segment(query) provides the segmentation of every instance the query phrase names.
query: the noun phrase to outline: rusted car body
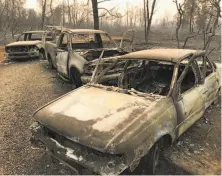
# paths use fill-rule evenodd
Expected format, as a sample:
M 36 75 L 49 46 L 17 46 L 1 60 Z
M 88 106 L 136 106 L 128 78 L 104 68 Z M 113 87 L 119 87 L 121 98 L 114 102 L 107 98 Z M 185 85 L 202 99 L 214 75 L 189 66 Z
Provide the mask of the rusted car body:
M 139 168 L 145 169 L 148 168 L 148 174 L 153 174 L 157 164 L 160 148 L 169 145 L 199 119 L 203 116 L 204 112 L 209 105 L 216 100 L 220 89 L 220 75 L 216 64 L 209 60 L 204 51 L 176 49 L 152 49 L 143 51 L 133 52 L 125 55 L 108 58 L 109 62 L 113 59 L 113 65 L 118 64 L 120 60 L 125 62 L 124 68 L 119 73 L 118 81 L 112 81 L 108 80 L 105 85 L 98 84 L 101 73 L 103 76 L 110 75 L 111 67 L 103 62 L 98 63 L 90 83 L 83 86 L 47 104 L 35 112 L 34 117 L 36 121 L 31 127 L 34 141 L 42 142 L 47 147 L 49 152 L 55 157 L 66 163 L 71 167 L 76 167 L 76 163 L 97 173 L 104 174 L 119 174 L 128 170 L 135 171 Z
M 5 46 L 5 53 L 6 59 L 12 60 L 27 59 L 39 58 L 40 59 L 45 59 L 44 48 L 42 41 L 42 37 L 43 37 L 45 31 L 27 31 L 22 34 L 19 37 L 16 42 L 11 43 Z M 51 38 L 47 38 L 47 40 L 51 40 Z
M 71 81 L 76 87 L 80 86 L 88 80 L 84 79 L 82 81 L 81 77 L 85 72 L 85 66 L 89 66 L 90 61 L 100 58 L 98 57 L 103 53 L 102 58 L 109 57 L 117 55 L 121 55 L 129 53 L 118 47 L 116 43 L 112 39 L 106 32 L 100 30 L 86 29 L 72 29 L 64 28 L 59 37 L 57 42 L 51 43 L 52 42 L 45 43 L 46 52 L 47 58 L 52 68 L 56 68 L 58 73 L 60 77 L 67 81 Z M 121 44 L 122 47 L 122 41 Z

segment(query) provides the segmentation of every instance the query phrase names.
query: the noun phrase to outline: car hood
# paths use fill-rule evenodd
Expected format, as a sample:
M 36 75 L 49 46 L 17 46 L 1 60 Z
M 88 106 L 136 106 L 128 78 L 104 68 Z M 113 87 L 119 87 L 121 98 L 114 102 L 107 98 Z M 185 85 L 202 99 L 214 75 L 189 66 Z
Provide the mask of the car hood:
M 122 133 L 124 128 L 138 117 L 142 113 L 152 104 L 156 102 L 155 100 L 147 99 L 140 97 L 113 91 L 108 91 L 101 88 L 94 87 L 86 85 L 65 95 L 62 97 L 52 102 L 40 109 L 34 114 L 34 118 L 39 122 L 45 126 L 53 131 L 58 133 L 66 137 L 71 140 L 96 149 L 102 151 L 108 148 L 114 138 L 121 133 Z
M 40 40 L 36 40 L 34 41 L 20 41 L 11 43 L 7 45 L 6 46 L 6 47 L 13 46 L 23 46 L 36 45 L 42 42 Z

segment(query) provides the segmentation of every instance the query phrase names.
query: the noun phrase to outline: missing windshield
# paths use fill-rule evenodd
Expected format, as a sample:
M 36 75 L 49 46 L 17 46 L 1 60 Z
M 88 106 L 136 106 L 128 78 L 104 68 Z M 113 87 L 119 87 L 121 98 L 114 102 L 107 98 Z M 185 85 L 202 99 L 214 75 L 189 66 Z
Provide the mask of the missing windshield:
M 97 77 L 94 81 L 94 83 L 101 83 L 104 85 L 115 86 L 127 90 L 135 90 L 139 92 L 156 94 L 166 96 L 170 90 L 170 86 L 174 70 L 174 64 L 167 62 L 152 61 L 142 60 L 128 60 L 126 61 L 117 59 L 112 61 L 108 60 L 102 61 L 99 65 L 97 72 Z M 104 77 L 109 77 L 113 76 L 113 79 L 109 79 L 108 81 L 104 80 Z M 118 74 L 116 77 L 113 75 Z

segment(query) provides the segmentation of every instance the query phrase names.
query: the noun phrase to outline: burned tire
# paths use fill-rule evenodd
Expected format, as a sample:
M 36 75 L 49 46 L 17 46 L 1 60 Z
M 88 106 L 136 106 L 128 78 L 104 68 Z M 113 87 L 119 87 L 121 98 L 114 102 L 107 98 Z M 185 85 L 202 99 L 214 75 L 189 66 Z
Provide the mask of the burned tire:
M 81 75 L 79 71 L 75 68 L 71 68 L 70 73 L 71 82 L 74 88 L 77 88 L 82 86 Z
M 156 173 L 156 168 L 158 164 L 159 160 L 160 152 L 160 143 L 158 142 L 156 142 L 149 151 L 149 153 L 142 158 L 139 165 L 137 167 L 134 171 L 133 174 L 140 175 L 152 175 Z

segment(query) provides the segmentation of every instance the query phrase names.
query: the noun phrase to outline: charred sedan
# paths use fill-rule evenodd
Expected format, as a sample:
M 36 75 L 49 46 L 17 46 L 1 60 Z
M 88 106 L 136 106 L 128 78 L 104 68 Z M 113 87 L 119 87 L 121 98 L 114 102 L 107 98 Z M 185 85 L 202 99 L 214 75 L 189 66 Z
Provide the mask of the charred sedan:
M 11 60 L 31 59 L 35 58 L 44 59 L 45 59 L 45 54 L 44 47 L 42 42 L 42 38 L 44 34 L 45 31 L 26 31 L 18 38 L 16 42 L 11 43 L 5 46 L 5 53 L 6 59 Z M 46 39 L 50 40 L 52 39 L 48 38 Z
M 34 115 L 36 121 L 31 127 L 34 141 L 38 141 L 42 143 L 47 147 L 49 152 L 55 157 L 66 163 L 71 167 L 75 167 L 76 163 L 97 173 L 104 174 L 119 174 L 125 171 L 135 172 L 138 174 L 154 174 L 158 161 L 160 149 L 169 145 L 199 119 L 202 117 L 207 107 L 218 99 L 218 94 L 220 89 L 219 76 L 217 65 L 210 61 L 203 51 L 176 49 L 154 49 L 135 52 L 121 56 L 112 57 L 114 64 L 120 61 L 125 61 L 125 65 L 120 74 L 117 82 L 109 82 L 109 86 L 98 84 L 101 72 L 105 77 L 112 70 L 107 67 L 98 65 L 94 75 L 99 75 L 92 78 L 90 83 L 67 94 L 46 105 L 38 110 Z

